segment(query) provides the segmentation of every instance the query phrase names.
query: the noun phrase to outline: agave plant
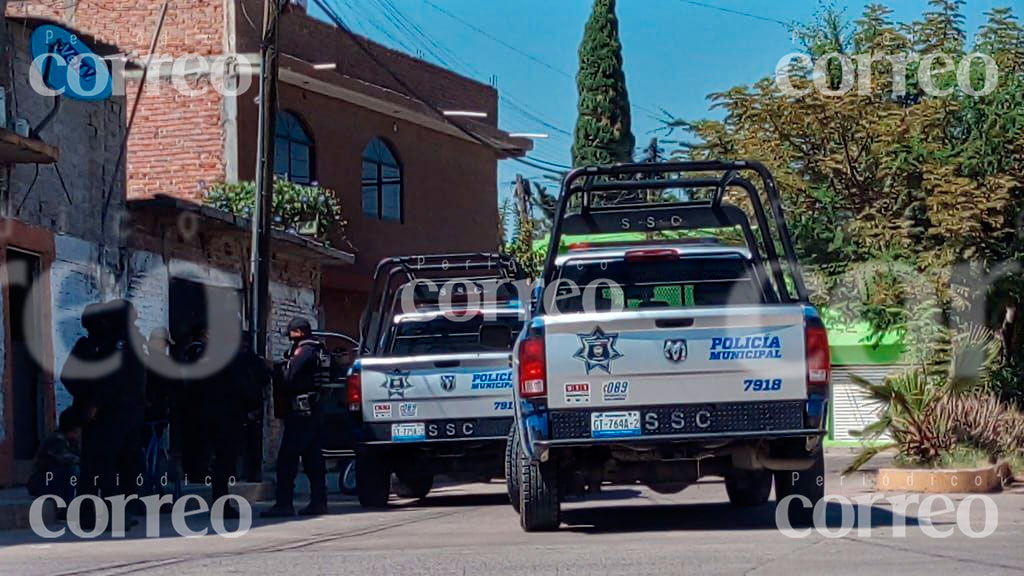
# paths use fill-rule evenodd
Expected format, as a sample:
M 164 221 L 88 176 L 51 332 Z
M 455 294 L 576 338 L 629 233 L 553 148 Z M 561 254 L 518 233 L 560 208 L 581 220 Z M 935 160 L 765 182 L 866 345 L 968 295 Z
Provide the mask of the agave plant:
M 858 376 L 851 376 L 854 383 L 866 391 L 871 399 L 883 406 L 880 419 L 856 434 L 867 439 L 876 440 L 887 432 L 893 441 L 865 447 L 854 461 L 844 470 L 844 474 L 857 470 L 882 451 L 895 447 L 904 457 L 925 463 L 931 463 L 939 458 L 946 447 L 946 435 L 937 430 L 934 422 L 929 416 L 929 410 L 941 392 L 943 386 L 932 376 L 928 376 L 924 370 L 915 368 L 887 377 L 882 384 L 876 384 Z
M 1019 408 L 1011 406 L 1006 411 L 1003 421 L 1003 426 L 1001 442 L 1001 449 L 1004 454 L 1024 454 L 1024 413 Z
M 1004 439 L 1007 411 L 1007 407 L 995 395 L 987 394 L 968 395 L 947 393 L 940 396 L 927 411 L 925 416 L 937 433 L 947 437 L 956 445 L 979 449 L 987 455 L 993 463 L 1004 451 Z

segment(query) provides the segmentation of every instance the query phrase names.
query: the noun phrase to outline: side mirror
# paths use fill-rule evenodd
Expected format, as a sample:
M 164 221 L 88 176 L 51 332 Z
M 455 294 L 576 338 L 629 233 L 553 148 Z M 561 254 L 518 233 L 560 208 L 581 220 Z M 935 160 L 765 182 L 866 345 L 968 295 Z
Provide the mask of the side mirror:
M 481 346 L 485 348 L 504 351 L 511 349 L 516 335 L 509 326 L 501 324 L 485 324 L 480 327 L 479 334 L 479 342 Z

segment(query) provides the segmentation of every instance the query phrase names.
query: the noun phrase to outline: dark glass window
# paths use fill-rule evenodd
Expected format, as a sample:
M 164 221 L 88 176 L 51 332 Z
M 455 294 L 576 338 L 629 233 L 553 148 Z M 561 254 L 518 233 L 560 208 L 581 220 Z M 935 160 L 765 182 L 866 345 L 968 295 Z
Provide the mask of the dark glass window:
M 362 159 L 362 206 L 364 215 L 375 219 L 402 221 L 402 169 L 389 145 L 379 138 L 375 138 L 365 148 Z
M 309 184 L 314 180 L 313 173 L 313 142 L 302 122 L 293 113 L 282 111 L 277 114 L 275 138 L 275 174 L 293 182 L 301 184 Z

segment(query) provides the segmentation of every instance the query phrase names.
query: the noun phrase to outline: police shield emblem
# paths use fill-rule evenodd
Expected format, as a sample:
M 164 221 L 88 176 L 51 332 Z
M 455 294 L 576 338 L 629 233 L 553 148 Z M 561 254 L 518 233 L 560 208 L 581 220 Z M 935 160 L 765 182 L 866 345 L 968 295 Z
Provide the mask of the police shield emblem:
M 664 342 L 664 354 L 665 358 L 673 362 L 678 363 L 686 360 L 688 352 L 686 339 L 666 339 Z
M 408 373 L 397 370 L 387 375 L 387 379 L 381 387 L 387 391 L 389 400 L 397 397 L 404 400 L 406 391 L 414 386 L 408 382 Z

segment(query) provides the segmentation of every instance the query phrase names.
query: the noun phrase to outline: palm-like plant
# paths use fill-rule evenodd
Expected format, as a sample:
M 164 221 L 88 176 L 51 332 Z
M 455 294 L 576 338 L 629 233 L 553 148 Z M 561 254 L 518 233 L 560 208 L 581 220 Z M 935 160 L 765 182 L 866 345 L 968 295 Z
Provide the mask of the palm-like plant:
M 971 325 L 967 330 L 957 335 L 953 340 L 949 376 L 947 383 L 948 391 L 955 395 L 987 392 L 993 375 L 1000 368 L 1001 352 L 1000 340 L 993 331 L 981 325 Z
M 946 373 L 922 365 L 888 377 L 882 384 L 875 384 L 856 375 L 852 376 L 853 382 L 866 391 L 870 399 L 883 406 L 880 419 L 856 434 L 866 439 L 877 440 L 887 433 L 892 441 L 865 447 L 843 473 L 857 470 L 882 451 L 894 448 L 906 459 L 926 465 L 932 464 L 957 444 L 966 444 L 980 449 L 993 456 L 1000 453 L 1005 444 L 1002 415 L 1007 407 L 987 392 L 991 378 L 998 368 L 1000 357 L 999 341 L 991 331 L 981 326 L 972 326 L 952 339 L 951 359 Z

